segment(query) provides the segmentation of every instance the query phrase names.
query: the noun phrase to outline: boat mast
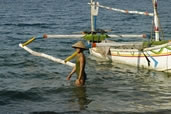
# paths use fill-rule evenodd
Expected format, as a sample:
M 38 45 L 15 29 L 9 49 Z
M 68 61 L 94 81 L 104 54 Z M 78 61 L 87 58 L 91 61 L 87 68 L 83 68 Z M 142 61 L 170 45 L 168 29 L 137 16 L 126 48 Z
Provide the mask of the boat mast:
M 155 37 L 155 41 L 159 41 L 160 40 L 159 27 L 159 20 L 157 8 L 157 0 L 152 0 L 153 4 L 154 12 L 154 25 Z
M 94 2 L 94 0 L 91 0 L 91 30 L 92 32 L 96 31 L 96 18 L 98 14 L 98 11 L 99 7 L 97 5 L 100 3 L 98 2 Z

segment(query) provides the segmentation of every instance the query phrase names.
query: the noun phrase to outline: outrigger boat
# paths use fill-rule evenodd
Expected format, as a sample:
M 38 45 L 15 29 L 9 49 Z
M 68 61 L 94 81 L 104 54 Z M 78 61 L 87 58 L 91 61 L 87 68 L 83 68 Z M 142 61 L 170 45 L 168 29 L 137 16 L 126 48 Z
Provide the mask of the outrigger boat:
M 74 64 L 48 55 L 43 53 L 36 52 L 32 50 L 26 46 L 34 40 L 37 39 L 44 37 L 42 38 L 81 38 L 86 39 L 88 43 L 87 47 L 89 48 L 90 54 L 99 58 L 112 61 L 116 63 L 126 64 L 140 68 L 144 68 L 151 69 L 159 71 L 171 72 L 171 41 L 167 40 L 161 40 L 161 34 L 160 36 L 161 31 L 159 18 L 157 8 L 157 0 L 152 0 L 154 11 L 154 13 L 142 12 L 134 11 L 122 10 L 120 9 L 107 7 L 99 4 L 100 3 L 93 0 L 90 1 L 92 2 L 88 3 L 91 7 L 91 31 L 85 31 L 81 33 L 83 34 L 69 35 L 44 35 L 41 37 L 34 37 L 26 42 L 22 44 L 19 45 L 27 51 L 36 56 L 41 56 L 63 64 L 66 64 L 70 66 L 74 66 Z M 144 42 L 115 42 L 111 40 L 108 38 L 125 37 L 137 38 L 140 37 L 144 38 L 148 36 L 144 34 L 140 35 L 121 35 L 107 34 L 107 31 L 103 30 L 96 29 L 96 19 L 98 15 L 98 12 L 99 8 L 104 8 L 106 9 L 124 13 L 129 14 L 129 13 L 133 14 L 137 14 L 154 17 L 153 18 L 153 24 L 152 22 L 154 33 L 154 39 L 152 35 L 151 36 L 148 41 Z M 69 57 L 71 58 L 66 61 L 68 61 L 73 57 Z
M 145 42 L 131 42 L 119 43 L 108 40 L 103 40 L 99 43 L 95 43 L 93 44 L 94 48 L 91 48 L 90 51 L 91 54 L 97 57 L 110 60 L 116 62 L 124 64 L 126 64 L 138 67 L 138 68 L 142 68 L 153 69 L 158 71 L 162 71 L 171 72 L 171 41 L 161 40 L 160 35 L 160 25 L 157 8 L 157 0 L 152 0 L 154 11 L 154 13 L 143 12 L 133 11 L 124 10 L 113 8 L 108 7 L 100 5 L 99 4 L 98 2 L 91 2 L 92 7 L 91 9 L 92 15 L 91 13 L 92 21 L 92 31 L 94 31 L 96 26 L 94 19 L 93 10 L 94 10 L 98 9 L 93 7 L 94 6 L 104 8 L 125 13 L 140 14 L 154 17 L 154 24 L 153 24 L 155 35 L 155 39 L 152 38 L 152 35 L 149 41 Z M 103 48 L 100 46 L 103 46 L 107 48 Z

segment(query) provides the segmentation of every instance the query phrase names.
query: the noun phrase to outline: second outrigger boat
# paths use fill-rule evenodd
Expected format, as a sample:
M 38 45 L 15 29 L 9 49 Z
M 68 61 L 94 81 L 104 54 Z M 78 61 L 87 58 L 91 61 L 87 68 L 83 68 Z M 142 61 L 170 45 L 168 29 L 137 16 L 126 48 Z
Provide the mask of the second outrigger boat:
M 36 52 L 32 50 L 27 47 L 26 46 L 34 40 L 37 39 L 44 37 L 42 38 L 84 38 L 88 43 L 88 47 L 91 55 L 118 63 L 131 65 L 140 68 L 144 68 L 151 69 L 159 71 L 171 72 L 171 41 L 167 40 L 161 40 L 160 36 L 161 28 L 160 30 L 160 25 L 157 8 L 157 0 L 152 0 L 154 11 L 154 13 L 143 12 L 133 11 L 124 10 L 113 8 L 108 7 L 98 4 L 100 3 L 93 0 L 88 4 L 91 6 L 91 31 L 84 31 L 83 34 L 69 35 L 44 35 L 41 37 L 34 37 L 28 41 L 23 44 L 20 44 L 20 47 L 24 48 L 24 49 L 32 54 L 37 56 L 41 56 L 63 64 L 67 64 L 70 66 L 74 66 L 74 64 L 70 63 L 71 62 L 66 63 L 62 60 L 56 59 L 53 57 L 46 54 Z M 107 34 L 107 32 L 103 30 L 96 29 L 96 19 L 98 15 L 98 12 L 99 8 L 104 8 L 110 10 L 119 11 L 117 12 L 145 15 L 154 17 L 153 21 L 154 35 L 154 39 L 152 35 L 149 41 L 143 42 L 115 42 L 107 38 L 114 37 L 146 37 L 148 36 L 143 34 L 141 35 L 115 35 Z

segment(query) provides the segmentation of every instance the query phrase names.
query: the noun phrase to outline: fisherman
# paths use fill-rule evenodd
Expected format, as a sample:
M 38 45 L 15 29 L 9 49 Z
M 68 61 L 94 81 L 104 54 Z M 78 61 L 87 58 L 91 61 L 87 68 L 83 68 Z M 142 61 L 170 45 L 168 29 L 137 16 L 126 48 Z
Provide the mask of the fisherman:
M 83 52 L 85 49 L 86 51 L 86 48 L 82 41 L 80 41 L 71 46 L 74 48 L 75 48 L 77 53 L 76 58 L 76 64 L 74 68 L 72 70 L 67 77 L 67 80 L 71 80 L 70 79 L 75 72 L 77 74 L 77 78 L 75 82 L 75 85 L 78 86 L 83 86 L 85 83 L 87 76 L 86 78 L 85 67 L 86 62 L 84 53 Z

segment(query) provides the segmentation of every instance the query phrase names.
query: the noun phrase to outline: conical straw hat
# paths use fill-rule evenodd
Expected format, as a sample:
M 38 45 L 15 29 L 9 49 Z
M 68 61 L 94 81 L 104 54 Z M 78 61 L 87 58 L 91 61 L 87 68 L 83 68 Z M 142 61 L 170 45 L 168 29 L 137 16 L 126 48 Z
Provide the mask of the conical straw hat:
M 83 42 L 81 41 L 79 41 L 71 46 L 74 48 L 79 48 L 86 49 L 86 48 Z

